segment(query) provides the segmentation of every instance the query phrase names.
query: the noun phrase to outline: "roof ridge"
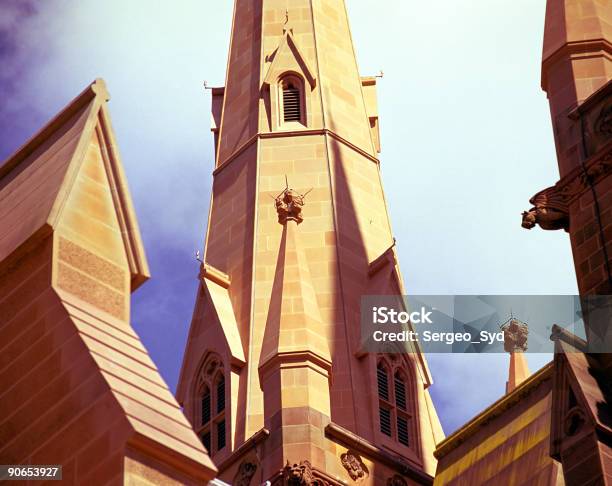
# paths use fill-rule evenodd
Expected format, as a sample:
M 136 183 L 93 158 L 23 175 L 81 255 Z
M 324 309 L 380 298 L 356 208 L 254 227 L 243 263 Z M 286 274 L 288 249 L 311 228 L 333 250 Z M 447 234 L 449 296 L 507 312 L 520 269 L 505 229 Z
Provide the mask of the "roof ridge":
M 71 101 L 56 115 L 6 159 L 0 165 L 0 180 L 10 173 L 16 167 L 39 147 L 68 120 L 87 104 L 97 97 L 101 98 L 105 102 L 110 99 L 106 84 L 102 78 L 96 78 L 93 82 L 88 85 L 84 90 Z

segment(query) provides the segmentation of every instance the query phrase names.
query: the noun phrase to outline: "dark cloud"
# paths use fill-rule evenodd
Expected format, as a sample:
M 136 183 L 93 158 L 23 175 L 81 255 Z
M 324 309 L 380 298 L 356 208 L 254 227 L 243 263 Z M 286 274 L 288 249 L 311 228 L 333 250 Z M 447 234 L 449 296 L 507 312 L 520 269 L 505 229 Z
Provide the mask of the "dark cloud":
M 44 120 L 44 112 L 37 107 L 36 96 L 32 96 L 30 90 L 30 82 L 38 66 L 44 59 L 49 46 L 48 37 L 50 33 L 45 23 L 46 12 L 57 3 L 53 1 L 42 2 L 31 0 L 3 0 L 0 9 L 0 162 L 24 142 L 23 133 L 28 137 L 37 130 Z

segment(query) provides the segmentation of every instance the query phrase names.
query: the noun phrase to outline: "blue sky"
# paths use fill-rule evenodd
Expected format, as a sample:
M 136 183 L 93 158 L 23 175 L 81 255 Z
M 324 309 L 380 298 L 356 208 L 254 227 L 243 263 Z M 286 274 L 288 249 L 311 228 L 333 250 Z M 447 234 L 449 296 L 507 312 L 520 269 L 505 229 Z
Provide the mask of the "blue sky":
M 373 10 L 371 0 L 347 0 L 359 66 L 363 76 L 385 71 L 378 90 L 382 141 L 381 168 L 407 290 L 414 294 L 575 294 L 576 286 L 568 236 L 562 232 L 526 231 L 520 227 L 520 212 L 528 208 L 529 197 L 558 179 L 548 104 L 539 82 L 545 0 L 381 0 Z M 4 159 L 97 76 L 106 79 L 112 98 L 109 106 L 153 276 L 133 297 L 132 322 L 171 389 L 175 388 L 196 292 L 198 264 L 192 255 L 203 243 L 210 192 L 213 152 L 210 131 L 210 96 L 202 84 L 223 85 L 232 9 L 230 0 L 165 2 L 138 0 L 131 1 L 55 0 L 36 2 L 3 0 L 0 12 L 0 159 Z M 502 355 L 434 355 L 427 357 L 434 376 L 432 395 L 447 434 L 503 394 L 509 357 Z M 549 361 L 550 355 L 528 355 L 532 371 Z

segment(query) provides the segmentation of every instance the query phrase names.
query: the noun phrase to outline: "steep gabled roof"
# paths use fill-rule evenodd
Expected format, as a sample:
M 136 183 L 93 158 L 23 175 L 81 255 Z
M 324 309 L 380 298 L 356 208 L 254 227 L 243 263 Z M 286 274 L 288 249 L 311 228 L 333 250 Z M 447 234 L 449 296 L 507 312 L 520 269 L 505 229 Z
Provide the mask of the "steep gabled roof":
M 106 107 L 109 95 L 103 80 L 98 78 L 0 166 L 0 262 L 35 240 L 48 234 L 56 228 L 65 203 L 84 159 L 87 147 L 96 129 L 104 145 L 103 150 L 109 170 L 109 180 L 130 268 L 132 291 L 149 278 L 149 271 L 136 219 Z
M 602 369 L 597 360 L 597 355 L 587 355 L 582 349 L 586 348 L 586 343 L 576 336 L 572 336 L 566 331 L 561 330 L 555 326 L 553 330 L 555 341 L 555 365 L 562 375 L 565 370 L 568 384 L 585 411 L 596 428 L 609 436 L 612 436 L 612 415 L 609 408 L 610 397 L 606 395 L 606 385 L 610 380 L 606 377 L 607 371 Z

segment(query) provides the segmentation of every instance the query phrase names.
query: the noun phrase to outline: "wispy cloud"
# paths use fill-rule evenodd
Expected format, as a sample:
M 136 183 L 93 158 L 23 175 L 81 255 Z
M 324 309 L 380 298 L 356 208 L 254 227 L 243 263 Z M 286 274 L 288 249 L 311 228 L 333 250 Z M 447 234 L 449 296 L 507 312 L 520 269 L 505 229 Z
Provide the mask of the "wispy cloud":
M 526 231 L 520 228 L 520 214 L 532 193 L 556 181 L 555 156 L 546 99 L 539 89 L 539 60 L 543 22 L 543 3 L 530 0 L 452 0 L 430 3 L 414 0 L 385 0 L 382 8 L 372 10 L 370 0 L 351 0 L 348 4 L 357 54 L 364 74 L 386 71 L 379 85 L 383 178 L 407 287 L 411 293 L 574 293 L 575 282 L 567 237 L 556 232 Z M 209 98 L 201 83 L 223 85 L 232 9 L 232 1 L 71 1 L 65 0 L 33 1 L 3 0 L 0 16 L 0 158 L 4 159 L 95 77 L 106 78 L 112 98 L 109 106 L 154 278 L 134 295 L 133 322 L 171 388 L 175 386 L 197 285 L 193 251 L 202 245 L 209 201 L 213 152 L 210 134 Z M 432 392 L 448 432 L 503 393 L 506 369 L 503 356 L 475 357 L 429 357 L 435 380 Z

